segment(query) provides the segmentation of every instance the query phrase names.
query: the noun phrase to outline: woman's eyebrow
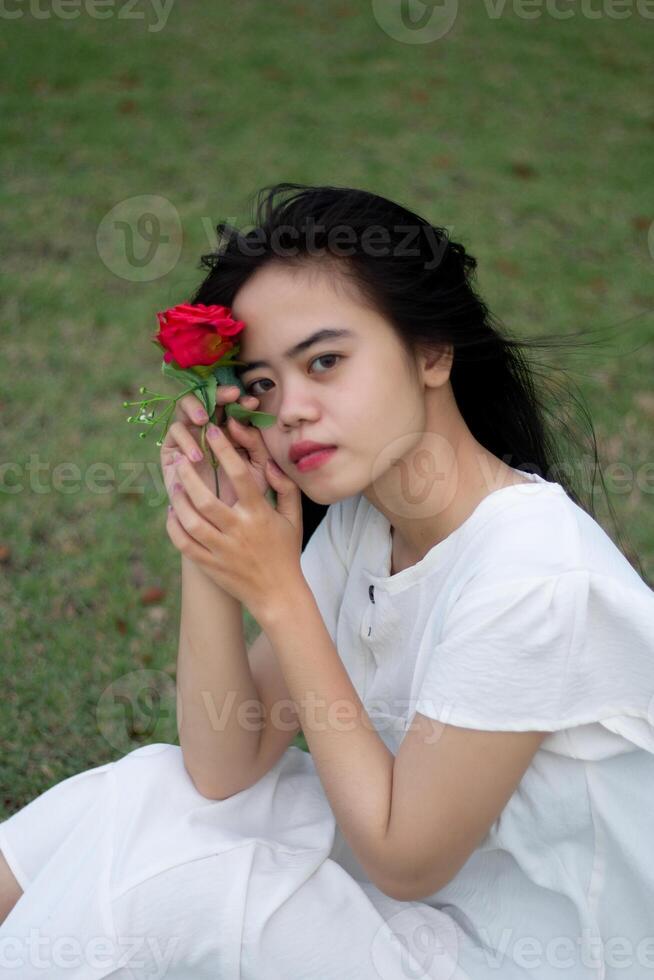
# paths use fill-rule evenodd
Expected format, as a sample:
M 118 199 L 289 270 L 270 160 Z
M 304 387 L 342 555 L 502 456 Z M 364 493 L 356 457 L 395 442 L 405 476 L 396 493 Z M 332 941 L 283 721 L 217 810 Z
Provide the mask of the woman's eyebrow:
M 322 328 L 289 349 L 283 355 L 285 359 L 292 359 L 310 347 L 319 342 L 345 337 L 354 338 L 354 333 L 348 329 L 340 328 Z M 272 367 L 267 361 L 261 360 L 244 363 L 236 367 L 236 374 L 239 376 L 253 369 L 263 367 Z

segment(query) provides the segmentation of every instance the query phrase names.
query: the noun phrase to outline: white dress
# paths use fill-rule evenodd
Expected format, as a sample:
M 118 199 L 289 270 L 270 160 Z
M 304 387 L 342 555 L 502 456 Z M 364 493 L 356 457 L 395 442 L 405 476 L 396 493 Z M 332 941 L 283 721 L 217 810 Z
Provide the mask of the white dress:
M 179 745 L 155 743 L 61 781 L 0 824 L 0 847 L 25 892 L 0 928 L 0 977 L 89 980 L 155 977 L 224 980 L 562 980 L 654 980 L 654 595 L 597 523 L 571 500 L 560 485 L 533 475 L 529 484 L 503 488 L 485 497 L 466 521 L 415 565 L 389 576 L 392 543 L 388 521 L 360 494 L 330 506 L 302 554 L 302 568 L 349 675 L 384 742 L 396 752 L 415 710 L 449 724 L 480 729 L 549 731 L 511 798 L 480 845 L 449 884 L 422 903 L 393 900 L 371 885 L 339 831 L 310 755 L 293 746 L 256 785 L 224 801 L 212 801 L 198 794 L 184 766 Z

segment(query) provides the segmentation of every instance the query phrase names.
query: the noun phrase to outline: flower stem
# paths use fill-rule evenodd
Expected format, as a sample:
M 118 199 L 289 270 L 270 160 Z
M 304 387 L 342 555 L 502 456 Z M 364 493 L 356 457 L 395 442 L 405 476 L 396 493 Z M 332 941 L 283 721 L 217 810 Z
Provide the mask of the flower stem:
M 213 453 L 212 448 L 206 444 L 206 427 L 203 425 L 201 432 L 201 446 L 203 453 L 209 452 L 210 461 L 214 471 L 216 496 L 219 497 L 219 491 L 217 469 L 218 471 L 219 464 Z

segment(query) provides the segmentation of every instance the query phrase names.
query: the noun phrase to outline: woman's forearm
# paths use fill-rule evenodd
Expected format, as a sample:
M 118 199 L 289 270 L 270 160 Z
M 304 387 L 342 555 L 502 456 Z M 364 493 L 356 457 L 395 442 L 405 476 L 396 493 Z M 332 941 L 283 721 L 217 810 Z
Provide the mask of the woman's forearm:
M 393 856 L 389 854 L 387 834 L 390 819 L 393 775 L 395 756 L 385 744 L 363 704 L 335 647 L 311 590 L 305 584 L 286 591 L 280 598 L 277 608 L 270 608 L 257 619 L 268 638 L 281 667 L 288 690 L 297 707 L 301 727 L 322 785 L 343 835 L 369 879 L 383 891 L 397 887 L 389 872 Z
M 231 795 L 243 782 L 244 776 L 256 763 L 261 733 L 261 706 L 249 664 L 243 628 L 243 612 L 241 603 L 215 585 L 192 561 L 181 555 L 182 583 L 179 645 L 177 665 L 177 728 L 185 766 L 199 791 L 208 795 Z

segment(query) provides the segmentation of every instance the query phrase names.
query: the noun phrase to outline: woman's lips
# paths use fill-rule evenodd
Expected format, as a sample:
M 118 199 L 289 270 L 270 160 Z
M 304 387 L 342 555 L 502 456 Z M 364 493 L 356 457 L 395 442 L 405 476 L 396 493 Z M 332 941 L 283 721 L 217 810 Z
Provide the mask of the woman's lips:
M 310 453 L 300 458 L 295 464 L 300 472 L 305 472 L 319 467 L 329 460 L 337 450 L 337 447 L 327 447 L 327 448 Z

